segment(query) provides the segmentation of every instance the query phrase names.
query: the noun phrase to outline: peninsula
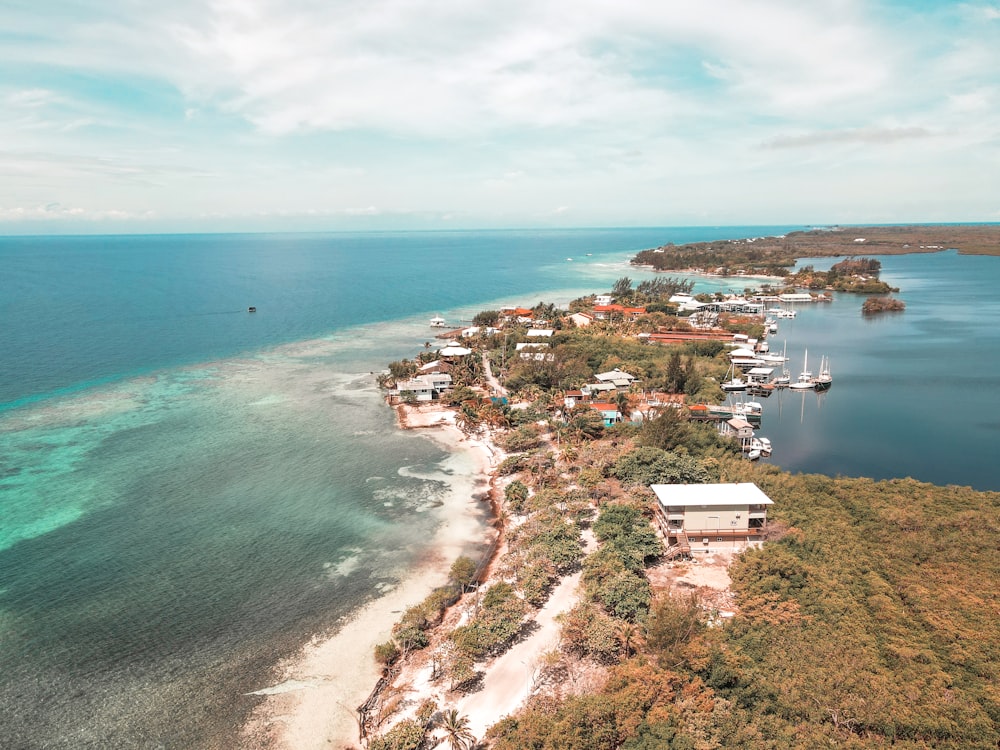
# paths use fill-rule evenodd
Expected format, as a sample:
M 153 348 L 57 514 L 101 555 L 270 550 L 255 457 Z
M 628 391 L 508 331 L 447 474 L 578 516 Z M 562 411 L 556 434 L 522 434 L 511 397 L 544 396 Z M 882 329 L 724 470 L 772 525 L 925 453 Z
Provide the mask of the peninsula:
M 722 338 L 747 337 L 755 324 L 736 313 L 716 319 L 718 336 L 641 337 L 671 317 L 636 306 L 590 305 L 578 299 L 567 311 L 548 305 L 480 313 L 474 326 L 450 333 L 463 341 L 458 355 L 427 350 L 391 366 L 381 382 L 400 411 L 401 425 L 458 428 L 470 439 L 489 445 L 499 536 L 484 561 L 455 560 L 448 584 L 406 610 L 374 652 L 385 674 L 361 713 L 367 748 L 412 750 L 446 741 L 454 748 L 641 748 L 806 747 L 995 748 L 1000 737 L 1000 702 L 989 677 L 1000 671 L 1000 606 L 997 601 L 1000 494 L 955 487 L 941 488 L 907 479 L 883 481 L 791 474 L 746 460 L 739 432 L 692 419 L 691 405 L 720 398 L 727 357 Z M 757 543 L 743 544 L 722 532 L 704 536 L 707 554 L 662 526 L 653 485 L 754 485 L 771 500 Z

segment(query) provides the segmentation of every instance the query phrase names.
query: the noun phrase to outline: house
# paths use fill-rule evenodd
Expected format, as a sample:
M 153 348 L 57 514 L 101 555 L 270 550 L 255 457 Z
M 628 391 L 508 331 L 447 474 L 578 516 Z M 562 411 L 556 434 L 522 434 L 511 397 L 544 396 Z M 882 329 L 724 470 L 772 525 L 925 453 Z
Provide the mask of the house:
M 549 338 L 554 335 L 555 331 L 551 329 L 531 329 L 525 332 L 525 336 L 532 338 Z
M 604 421 L 604 425 L 609 427 L 621 421 L 623 417 L 614 403 L 604 403 L 596 402 L 590 404 L 590 407 L 600 413 Z
M 581 390 L 570 390 L 565 392 L 563 398 L 564 406 L 568 409 L 574 408 L 577 404 L 582 402 L 587 398 Z
M 678 305 L 678 311 L 690 311 L 694 312 L 699 310 L 706 304 L 695 299 L 693 295 L 687 294 L 673 294 L 667 302 Z
M 431 401 L 445 391 L 451 389 L 453 385 L 451 374 L 441 372 L 429 372 L 418 375 L 411 379 L 397 383 L 397 392 L 401 397 L 411 393 L 417 401 Z
M 606 295 L 596 295 L 595 300 L 595 305 L 600 306 L 604 306 L 611 305 L 613 300 L 613 296 L 605 294 Z
M 515 320 L 522 323 L 528 323 L 532 321 L 533 313 L 532 309 L 512 306 L 505 306 L 500 308 L 500 312 L 505 321 Z
M 462 357 L 470 355 L 473 351 L 471 349 L 452 344 L 444 347 L 439 350 L 438 354 L 443 357 Z
M 596 394 L 607 394 L 616 390 L 616 386 L 612 383 L 595 383 L 591 384 L 587 384 L 581 387 L 581 390 L 584 395 L 588 397 L 592 397 Z
M 615 367 L 613 371 L 596 374 L 595 379 L 602 383 L 611 383 L 617 388 L 627 388 L 638 380 L 636 377 Z
M 593 308 L 594 318 L 601 320 L 611 320 L 612 318 L 620 320 L 633 320 L 646 313 L 646 307 L 627 307 L 616 304 L 609 304 L 607 305 L 595 305 Z
M 735 438 L 738 442 L 740 446 L 740 450 L 744 453 L 750 452 L 754 447 L 755 440 L 753 426 L 745 419 L 741 417 L 733 417 L 720 422 L 718 428 L 719 433 L 723 435 Z
M 687 547 L 690 552 L 710 552 L 739 550 L 749 546 L 761 546 L 767 525 L 767 507 L 774 502 L 753 483 L 725 483 L 721 484 L 658 484 L 650 486 L 656 497 L 655 513 L 657 522 L 669 545 L 677 549 Z
M 588 327 L 595 319 L 593 315 L 582 312 L 578 312 L 569 316 L 569 319 L 578 327 Z

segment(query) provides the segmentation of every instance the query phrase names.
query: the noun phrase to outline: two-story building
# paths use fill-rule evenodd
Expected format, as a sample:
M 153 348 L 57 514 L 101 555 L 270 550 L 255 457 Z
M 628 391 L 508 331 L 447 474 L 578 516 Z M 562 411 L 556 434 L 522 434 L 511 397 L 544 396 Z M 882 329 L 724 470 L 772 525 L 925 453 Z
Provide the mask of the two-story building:
M 656 497 L 656 520 L 670 547 L 689 547 L 690 553 L 739 550 L 749 546 L 761 546 L 767 523 L 767 507 L 774 502 L 753 483 L 729 483 L 725 484 L 658 484 L 650 486 Z

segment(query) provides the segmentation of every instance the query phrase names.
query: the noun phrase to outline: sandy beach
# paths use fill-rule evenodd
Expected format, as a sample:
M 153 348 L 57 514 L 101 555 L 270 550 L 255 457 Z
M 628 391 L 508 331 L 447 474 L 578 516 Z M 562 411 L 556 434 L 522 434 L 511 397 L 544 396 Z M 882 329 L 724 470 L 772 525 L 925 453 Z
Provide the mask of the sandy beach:
M 495 480 L 492 470 L 504 456 L 488 439 L 469 438 L 454 425 L 454 411 L 435 405 L 397 406 L 400 428 L 419 429 L 452 453 L 452 468 L 460 478 L 453 488 L 448 516 L 431 545 L 427 558 L 400 585 L 364 608 L 329 637 L 317 638 L 281 669 L 282 678 L 254 693 L 267 697 L 245 728 L 243 747 L 252 750 L 305 750 L 359 748 L 356 708 L 368 698 L 382 674 L 373 657 L 374 646 L 387 640 L 402 611 L 424 599 L 434 588 L 447 582 L 451 563 L 483 537 L 483 525 L 471 511 L 486 497 Z M 542 688 L 540 681 L 547 653 L 559 650 L 559 615 L 573 608 L 579 599 L 580 572 L 562 578 L 543 606 L 532 614 L 529 634 L 498 656 L 477 667 L 484 672 L 480 689 L 467 694 L 450 693 L 444 680 L 433 680 L 433 647 L 411 654 L 382 696 L 396 707 L 382 730 L 405 718 L 412 718 L 422 702 L 432 699 L 440 709 L 455 708 L 468 719 L 471 732 L 480 739 L 491 725 L 520 708 L 533 693 Z M 648 571 L 655 591 L 695 590 L 726 617 L 734 610 L 728 573 L 731 554 L 719 554 L 681 564 L 666 562 Z M 468 620 L 474 606 L 468 596 L 448 610 L 439 631 L 447 632 Z M 583 534 L 586 552 L 595 551 L 597 544 L 590 530 Z M 599 680 L 603 669 L 595 665 L 593 679 Z M 588 677 L 582 677 L 577 689 L 586 689 Z M 504 554 L 503 543 L 495 555 Z
M 423 407 L 399 407 L 400 427 L 419 430 L 451 453 L 445 463 L 453 485 L 444 512 L 447 518 L 428 547 L 430 553 L 397 587 L 367 605 L 328 636 L 318 636 L 290 661 L 279 668 L 280 678 L 253 693 L 267 697 L 253 712 L 243 731 L 241 746 L 248 749 L 303 750 L 358 747 L 357 707 L 368 697 L 381 675 L 373 656 L 374 645 L 387 640 L 402 611 L 424 599 L 434 588 L 446 583 L 452 562 L 484 539 L 482 498 L 488 493 L 494 450 L 487 442 L 467 438 L 454 424 L 453 412 L 436 405 Z

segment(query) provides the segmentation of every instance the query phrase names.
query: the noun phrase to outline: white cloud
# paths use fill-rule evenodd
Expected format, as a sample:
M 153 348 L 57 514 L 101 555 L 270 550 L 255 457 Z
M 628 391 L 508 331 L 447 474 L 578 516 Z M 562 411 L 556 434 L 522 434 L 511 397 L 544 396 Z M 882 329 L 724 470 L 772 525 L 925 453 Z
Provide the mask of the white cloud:
M 113 208 L 89 209 L 76 206 L 64 206 L 55 202 L 44 205 L 7 207 L 0 205 L 0 222 L 45 222 L 82 221 L 97 222 L 146 221 L 153 219 L 156 215 L 154 211 L 136 212 Z
M 1000 126 L 1000 51 L 995 43 L 996 2 L 919 11 L 847 0 L 716 0 L 707 5 L 685 1 L 516 0 L 502 4 L 441 0 L 183 0 L 150 6 L 123 0 L 54 2 L 49 13 L 0 7 L 0 24 L 15 41 L 0 47 L 0 143 L 9 144 L 0 164 L 8 184 L 0 186 L 0 203 L 94 205 L 95 200 L 138 214 L 152 206 L 180 214 L 364 217 L 518 215 L 535 218 L 557 199 L 591 221 L 670 221 L 670 216 L 734 216 L 741 211 L 799 211 L 811 199 L 810 221 L 832 201 L 807 186 L 810 178 L 851 170 L 841 189 L 892 210 L 919 188 L 887 173 L 906 161 L 979 188 L 974 205 L 997 205 L 996 183 L 979 174 L 997 161 Z M 768 197 L 758 205 L 746 197 L 751 190 Z M 850 181 L 874 186 L 869 196 Z M 307 210 L 319 194 L 328 203 Z M 19 79 L 20 70 L 46 73 Z
M 774 149 L 807 147 L 817 145 L 846 144 L 884 145 L 906 140 L 931 138 L 935 134 L 926 128 L 918 127 L 900 127 L 898 128 L 867 128 L 839 131 L 818 132 L 776 137 L 764 143 L 764 147 Z

